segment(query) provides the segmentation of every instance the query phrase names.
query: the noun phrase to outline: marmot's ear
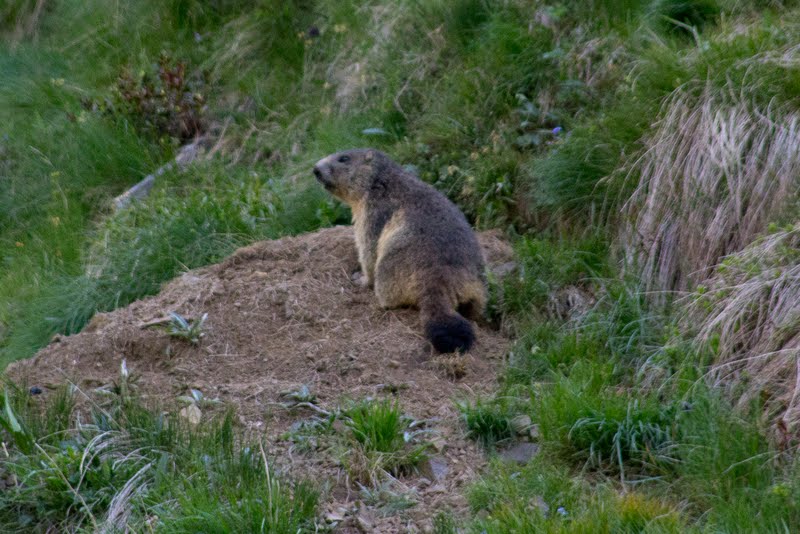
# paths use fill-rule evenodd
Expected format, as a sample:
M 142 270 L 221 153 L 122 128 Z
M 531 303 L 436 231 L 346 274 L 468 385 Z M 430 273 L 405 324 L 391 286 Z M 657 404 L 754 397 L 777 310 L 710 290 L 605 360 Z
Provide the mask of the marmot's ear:
M 368 150 L 365 156 L 365 161 L 370 162 L 368 161 L 372 161 L 374 154 L 372 150 Z

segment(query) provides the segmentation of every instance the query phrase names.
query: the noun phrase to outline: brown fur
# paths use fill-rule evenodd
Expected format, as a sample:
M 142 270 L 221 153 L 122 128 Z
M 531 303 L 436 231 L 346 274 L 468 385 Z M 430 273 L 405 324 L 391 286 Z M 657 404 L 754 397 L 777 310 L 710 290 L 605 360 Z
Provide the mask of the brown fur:
M 382 307 L 418 306 L 427 332 L 437 350 L 468 349 L 473 339 L 472 326 L 459 315 L 458 310 L 474 321 L 482 314 L 486 301 L 486 289 L 483 258 L 474 233 L 460 210 L 442 194 L 401 167 L 384 154 L 375 150 L 361 149 L 337 153 L 320 160 L 314 168 L 314 173 L 327 190 L 348 204 L 352 210 L 357 246 L 364 282 L 373 287 Z

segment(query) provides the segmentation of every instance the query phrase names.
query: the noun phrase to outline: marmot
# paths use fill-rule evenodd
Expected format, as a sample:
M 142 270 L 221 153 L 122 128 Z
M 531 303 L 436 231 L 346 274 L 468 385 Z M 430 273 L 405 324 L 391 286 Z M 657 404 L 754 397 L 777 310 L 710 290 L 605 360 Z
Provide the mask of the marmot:
M 314 166 L 313 173 L 326 189 L 351 207 L 355 231 L 355 239 L 362 271 L 362 282 L 374 289 L 380 305 L 385 308 L 415 306 L 419 308 L 426 336 L 438 352 L 468 351 L 476 338 L 470 320 L 477 320 L 484 310 L 487 295 L 483 256 L 476 237 L 462 212 L 441 193 L 401 167 L 382 152 L 370 149 L 359 149 L 336 153 L 321 160 Z

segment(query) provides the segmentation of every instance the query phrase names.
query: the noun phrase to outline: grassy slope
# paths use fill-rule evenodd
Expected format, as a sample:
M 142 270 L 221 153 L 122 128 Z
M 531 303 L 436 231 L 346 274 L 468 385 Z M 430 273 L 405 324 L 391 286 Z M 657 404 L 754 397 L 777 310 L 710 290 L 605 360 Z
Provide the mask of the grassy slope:
M 662 190 L 680 197 L 679 180 L 701 167 L 665 159 L 662 168 L 686 168 L 647 190 L 657 173 L 639 155 L 691 153 L 693 136 L 668 138 L 670 107 L 769 110 L 781 121 L 798 111 L 795 97 L 800 81 L 792 47 L 800 15 L 790 2 L 593 0 L 576 6 L 544 1 L 367 2 L 247 0 L 142 2 L 54 1 L 35 14 L 35 2 L 17 0 L 0 9 L 4 40 L 0 50 L 0 280 L 0 362 L 29 356 L 56 332 L 77 332 L 96 310 L 111 309 L 158 290 L 159 284 L 183 270 L 216 261 L 243 243 L 348 220 L 345 211 L 325 197 L 306 176 L 310 161 L 345 146 L 372 145 L 385 149 L 456 200 L 477 227 L 501 227 L 518 236 L 519 272 L 496 288 L 491 312 L 519 339 L 497 397 L 464 406 L 468 430 L 489 444 L 510 436 L 510 418 L 526 413 L 538 427 L 543 451 L 539 460 L 517 471 L 499 464 L 471 491 L 475 531 L 504 532 L 523 529 L 562 532 L 792 531 L 800 527 L 800 493 L 792 460 L 771 444 L 756 405 L 736 408 L 702 380 L 715 349 L 692 344 L 692 331 L 677 321 L 683 313 L 643 295 L 635 266 L 622 275 L 620 246 L 633 247 L 629 223 L 642 213 L 665 218 L 676 214 L 640 210 L 637 199 Z M 148 127 L 115 99 L 115 81 L 122 71 L 150 73 L 163 50 L 204 76 L 205 119 L 223 133 L 215 158 L 160 178 L 158 190 L 145 204 L 114 216 L 107 201 L 171 157 L 177 142 Z M 590 296 L 591 312 L 570 319 L 552 297 L 568 287 Z M 779 206 L 759 219 L 760 225 L 794 219 L 793 207 Z M 57 508 L 28 514 L 40 521 L 80 520 Z M 726 199 L 712 188 L 703 206 L 725 205 Z M 659 258 L 671 251 L 655 236 Z M 189 476 L 193 469 L 176 461 L 175 467 Z M 185 506 L 204 506 L 200 496 Z

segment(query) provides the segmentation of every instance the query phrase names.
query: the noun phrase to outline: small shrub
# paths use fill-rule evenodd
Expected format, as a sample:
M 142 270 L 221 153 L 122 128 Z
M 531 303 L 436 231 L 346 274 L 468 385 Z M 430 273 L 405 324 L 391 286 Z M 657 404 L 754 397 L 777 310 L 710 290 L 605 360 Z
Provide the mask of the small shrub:
M 163 53 L 151 71 L 135 75 L 128 69 L 124 70 L 118 79 L 115 88 L 113 110 L 128 117 L 136 124 L 159 137 L 166 136 L 182 141 L 194 138 L 203 133 L 206 127 L 205 115 L 205 83 L 201 75 L 187 72 L 187 64 Z

